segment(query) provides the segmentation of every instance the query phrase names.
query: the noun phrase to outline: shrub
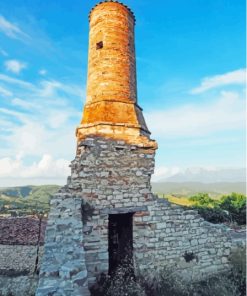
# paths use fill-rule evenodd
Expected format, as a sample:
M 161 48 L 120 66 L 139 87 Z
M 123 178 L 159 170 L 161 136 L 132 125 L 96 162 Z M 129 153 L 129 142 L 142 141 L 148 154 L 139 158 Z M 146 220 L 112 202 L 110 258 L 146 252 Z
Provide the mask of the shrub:
M 208 279 L 195 284 L 193 287 L 193 294 L 190 295 L 201 296 L 241 296 L 239 289 L 237 285 L 229 273 L 225 273 L 227 274 L 220 274 L 213 276 L 209 277 Z
M 141 284 L 145 289 L 146 296 L 170 296 L 168 295 L 175 296 L 190 296 L 191 290 L 190 285 L 185 282 L 181 277 L 174 273 L 171 269 L 167 268 L 164 268 L 161 272 L 157 273 L 157 272 L 150 271 L 150 274 L 146 273 L 145 275 L 140 277 Z
M 189 198 L 194 204 L 193 208 L 197 210 L 202 217 L 206 220 L 210 222 L 215 223 L 234 222 L 240 225 L 246 224 L 246 198 L 243 194 L 233 193 L 229 195 L 223 196 L 218 200 L 215 200 L 209 197 L 208 193 L 200 193 Z
M 224 196 L 220 199 L 219 206 L 222 210 L 225 210 L 229 212 L 232 216 L 233 221 L 237 222 L 240 225 L 246 224 L 246 196 L 242 195 L 244 194 L 233 193 L 232 194 Z
M 231 220 L 231 216 L 225 211 L 217 207 L 215 208 L 210 208 L 199 206 L 194 206 L 193 208 L 197 210 L 198 212 L 205 220 L 215 224 L 219 223 L 230 222 Z
M 91 290 L 91 295 L 94 296 L 166 296 L 233 296 L 245 296 L 245 291 L 237 279 L 237 274 L 229 273 L 214 275 L 205 280 L 195 283 L 189 282 L 185 282 L 178 273 L 176 273 L 170 269 L 166 268 L 158 273 L 153 270 L 139 276 L 134 277 L 126 274 L 126 270 L 121 267 L 113 277 L 103 275 L 99 278 L 97 283 Z
M 124 264 L 117 269 L 113 275 L 109 275 L 101 274 L 97 281 L 97 283 L 92 287 L 90 291 L 92 296 L 146 296 L 144 288 L 140 284 L 134 275 L 132 266 L 128 265 L 129 264 Z
M 238 289 L 241 294 L 241 296 L 245 296 L 246 288 L 246 246 L 244 247 L 240 247 L 233 250 L 230 256 L 230 260 L 232 267 L 232 273 L 231 275 L 232 279 L 238 287 Z
M 197 193 L 199 194 L 190 197 L 189 200 L 194 202 L 195 205 L 200 206 L 207 206 L 207 207 L 211 206 L 211 207 L 215 206 L 216 202 L 214 199 L 210 198 L 208 194 L 206 193 Z
M 174 273 L 171 269 L 165 269 L 156 276 L 148 280 L 146 278 L 143 282 L 144 287 L 145 285 L 146 296 L 210 296 L 243 296 L 246 294 L 240 294 L 239 287 L 232 277 L 230 273 L 220 274 L 214 275 L 204 280 L 195 283 L 191 282 L 186 282 L 180 277 L 178 273 Z

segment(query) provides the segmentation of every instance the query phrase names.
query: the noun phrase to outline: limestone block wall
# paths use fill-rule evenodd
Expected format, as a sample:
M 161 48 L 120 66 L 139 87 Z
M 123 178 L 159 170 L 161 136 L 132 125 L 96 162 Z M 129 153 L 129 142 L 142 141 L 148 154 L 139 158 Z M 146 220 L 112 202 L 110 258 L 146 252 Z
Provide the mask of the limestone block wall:
M 123 141 L 117 141 L 98 138 L 88 138 L 79 143 L 75 160 L 71 164 L 71 177 L 69 177 L 67 188 L 72 192 L 76 193 L 84 199 L 90 201 L 100 209 L 106 208 L 131 207 L 140 206 L 149 201 L 153 200 L 153 196 L 151 190 L 150 178 L 154 171 L 154 163 L 155 149 L 146 147 L 141 144 L 137 145 L 128 145 Z
M 225 226 L 212 224 L 204 220 L 196 211 L 185 209 L 180 206 L 172 204 L 163 199 L 157 198 L 152 206 L 148 206 L 148 211 L 134 214 L 134 239 L 135 261 L 139 270 L 151 269 L 156 270 L 163 267 L 171 266 L 176 270 L 185 278 L 189 280 L 196 280 L 211 274 L 226 270 L 229 266 L 229 257 L 231 249 L 231 238 Z
M 232 245 L 230 237 L 226 228 L 221 225 L 215 225 L 207 222 L 194 211 L 184 209 L 157 198 L 152 205 L 145 207 L 137 207 L 129 208 L 122 207 L 113 209 L 101 210 L 94 210 L 92 216 L 84 225 L 84 244 L 86 260 L 86 264 L 88 272 L 89 285 L 93 284 L 100 273 L 108 273 L 108 236 L 109 214 L 114 214 L 134 212 L 133 233 L 134 260 L 136 269 L 142 272 L 153 270 L 158 270 L 170 266 L 179 272 L 185 279 L 195 281 L 214 273 L 227 270 L 229 266 L 229 257 Z
M 185 210 L 179 206 L 173 205 L 153 195 L 151 191 L 150 178 L 153 171 L 155 150 L 146 148 L 136 145 L 129 145 L 121 141 L 105 140 L 98 138 L 89 138 L 79 143 L 76 157 L 71 166 L 72 173 L 67 186 L 69 190 L 82 199 L 82 209 L 85 255 L 89 284 L 93 283 L 98 275 L 103 272 L 108 273 L 108 224 L 109 214 L 134 213 L 134 223 L 133 227 L 134 241 L 134 257 L 136 266 L 141 270 L 162 268 L 164 266 L 171 265 L 187 278 L 194 279 L 213 272 L 217 272 L 228 267 L 228 257 L 230 252 L 231 240 L 224 226 L 216 226 L 204 221 L 195 211 Z
M 36 292 L 36 296 L 58 295 L 73 296 L 89 296 L 87 278 L 87 270 L 85 264 L 83 241 L 83 235 L 82 231 L 83 227 L 81 213 L 81 200 L 77 199 L 64 189 L 55 195 L 51 201 L 51 207 L 47 226 L 46 230 L 44 254 L 40 271 L 38 288 Z
M 130 145 L 125 142 L 95 137 L 87 138 L 79 143 L 75 160 L 71 164 L 71 175 L 66 186 L 51 199 L 51 209 L 46 230 L 45 249 L 40 274 L 40 278 L 36 296 L 44 296 L 50 293 L 68 295 L 89 295 L 88 288 L 96 281 L 96 277 L 102 273 L 108 273 L 109 267 L 108 239 L 109 223 L 109 214 L 133 213 L 133 257 L 136 270 L 145 271 L 157 271 L 168 265 L 189 280 L 195 280 L 229 268 L 229 260 L 230 250 L 233 244 L 228 232 L 224 226 L 214 225 L 203 220 L 196 212 L 170 203 L 153 195 L 151 191 L 150 179 L 154 166 L 155 149 L 136 145 Z

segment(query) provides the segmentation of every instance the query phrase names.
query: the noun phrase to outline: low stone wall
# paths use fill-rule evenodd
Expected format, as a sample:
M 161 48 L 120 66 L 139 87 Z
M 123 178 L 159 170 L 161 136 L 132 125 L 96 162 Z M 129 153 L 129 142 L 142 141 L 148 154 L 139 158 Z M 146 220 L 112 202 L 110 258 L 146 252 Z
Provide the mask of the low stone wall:
M 33 246 L 11 245 L 0 245 L 0 275 L 4 275 L 19 274 L 31 274 L 34 272 L 35 268 L 36 261 L 37 255 L 37 246 Z M 41 260 L 42 255 L 43 251 L 43 247 L 42 245 L 39 249 L 39 260 Z
M 0 276 L 0 296 L 33 296 L 35 295 L 35 291 L 37 287 L 38 280 L 38 276 L 37 275 L 34 275 L 30 276 L 22 276 L 14 277 Z
M 9 296 L 9 295 L 16 296 L 29 296 L 34 295 L 38 282 L 38 277 L 37 273 L 40 267 L 40 264 L 43 253 L 44 247 L 42 246 L 46 221 L 42 222 L 40 227 L 40 221 L 32 217 L 27 217 L 7 218 L 1 217 L 0 222 L 0 295 Z M 41 234 L 38 233 L 41 229 Z M 40 246 L 37 246 L 39 242 Z

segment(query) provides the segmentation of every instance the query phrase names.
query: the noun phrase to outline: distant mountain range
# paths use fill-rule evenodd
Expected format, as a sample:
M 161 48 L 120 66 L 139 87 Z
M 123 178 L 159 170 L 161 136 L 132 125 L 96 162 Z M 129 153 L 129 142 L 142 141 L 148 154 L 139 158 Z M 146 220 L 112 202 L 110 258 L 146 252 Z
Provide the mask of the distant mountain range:
M 152 182 L 152 191 L 158 194 L 170 194 L 178 196 L 190 196 L 199 193 L 208 193 L 212 196 L 217 196 L 227 194 L 234 192 L 246 194 L 246 186 L 245 182 L 222 182 L 210 183 L 190 182 Z
M 157 182 L 173 182 L 180 183 L 189 182 L 212 183 L 226 183 L 246 182 L 246 170 L 243 168 L 228 169 L 224 168 L 217 169 L 201 168 L 186 168 L 188 169 L 181 170 L 177 173 L 171 176 L 160 178 L 161 179 Z
M 208 193 L 213 196 L 225 194 L 229 194 L 233 192 L 241 193 L 246 195 L 246 170 L 243 168 L 228 169 L 224 168 L 215 169 L 203 168 L 187 168 L 167 177 L 161 177 L 159 181 L 152 183 L 153 192 L 164 194 L 174 194 L 180 196 L 187 196 L 202 192 Z

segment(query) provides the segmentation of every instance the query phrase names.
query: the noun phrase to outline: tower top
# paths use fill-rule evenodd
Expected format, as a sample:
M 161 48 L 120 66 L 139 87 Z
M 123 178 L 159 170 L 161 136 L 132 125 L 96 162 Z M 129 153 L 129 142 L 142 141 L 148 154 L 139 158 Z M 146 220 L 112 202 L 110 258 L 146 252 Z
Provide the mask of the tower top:
M 135 23 L 136 21 L 136 20 L 135 16 L 133 12 L 128 6 L 123 3 L 116 0 L 105 0 L 103 1 L 102 1 L 98 3 L 90 10 L 89 15 L 89 20 L 91 19 L 91 15 L 94 9 L 102 4 L 107 3 L 117 3 L 115 4 L 120 5 L 126 8 L 132 16 L 134 20 Z

